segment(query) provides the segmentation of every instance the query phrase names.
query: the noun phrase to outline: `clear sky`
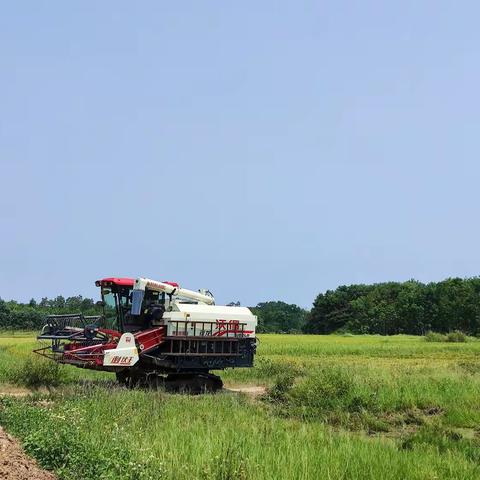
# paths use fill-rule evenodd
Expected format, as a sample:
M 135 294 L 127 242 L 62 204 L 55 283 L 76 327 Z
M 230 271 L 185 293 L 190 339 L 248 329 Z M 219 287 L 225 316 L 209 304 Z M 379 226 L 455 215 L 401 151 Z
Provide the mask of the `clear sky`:
M 319 292 L 345 283 L 416 279 L 430 281 L 452 276 L 474 276 L 480 272 L 479 210 L 480 142 L 480 4 L 475 1 L 212 1 L 36 1 L 2 1 L 0 11 L 0 298 L 26 300 L 32 297 L 79 294 L 96 297 L 95 279 L 107 276 L 141 276 L 177 281 L 186 288 L 209 287 L 220 302 L 241 301 L 244 306 L 277 299 L 308 307 Z

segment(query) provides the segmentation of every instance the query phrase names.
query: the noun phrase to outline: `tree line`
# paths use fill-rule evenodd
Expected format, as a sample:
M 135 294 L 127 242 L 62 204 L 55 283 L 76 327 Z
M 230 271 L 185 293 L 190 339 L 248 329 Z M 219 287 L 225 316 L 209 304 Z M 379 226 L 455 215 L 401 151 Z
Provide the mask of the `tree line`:
M 354 333 L 391 335 L 396 334 L 411 334 L 420 335 L 430 331 L 444 333 L 458 330 L 470 335 L 478 335 L 480 331 L 480 277 L 466 279 L 450 278 L 443 281 L 425 284 L 414 280 L 403 282 L 389 282 L 370 285 L 358 285 L 342 286 L 318 295 L 304 327 L 305 333 L 325 334 L 342 331 Z
M 102 315 L 102 307 L 96 306 L 93 299 L 83 297 L 79 295 L 66 298 L 62 296 L 58 296 L 53 299 L 43 298 L 38 303 L 34 298 L 27 303 L 22 303 L 15 301 L 5 301 L 0 298 L 0 329 L 40 330 L 45 323 L 46 316 L 50 314 L 57 314 L 80 313 L 87 315 Z
M 257 332 L 262 333 L 298 333 L 327 334 L 335 332 L 348 332 L 362 334 L 409 334 L 422 335 L 429 331 L 444 333 L 458 330 L 470 335 L 480 335 L 480 277 L 466 279 L 450 278 L 443 281 L 424 284 L 414 280 L 403 282 L 388 282 L 368 285 L 358 284 L 343 286 L 318 294 L 310 312 L 296 305 L 278 301 L 261 302 L 250 309 L 258 318 Z M 86 315 L 102 315 L 102 308 L 96 305 L 93 299 L 83 297 L 79 295 L 66 298 L 59 296 L 53 299 L 43 298 L 39 303 L 33 299 L 28 303 L 0 300 L 0 329 L 14 329 L 37 330 L 42 327 L 48 314 L 59 313 L 82 313 Z
M 48 314 L 57 314 L 80 313 L 86 316 L 103 314 L 102 307 L 97 305 L 93 299 L 79 295 L 66 298 L 59 296 L 52 299 L 44 298 L 38 303 L 33 299 L 26 303 L 14 301 L 4 301 L 0 299 L 0 329 L 40 330 L 45 323 Z M 258 323 L 257 332 L 262 333 L 301 333 L 306 320 L 307 311 L 297 306 L 278 301 L 260 303 L 251 309 L 254 314 L 258 316 Z

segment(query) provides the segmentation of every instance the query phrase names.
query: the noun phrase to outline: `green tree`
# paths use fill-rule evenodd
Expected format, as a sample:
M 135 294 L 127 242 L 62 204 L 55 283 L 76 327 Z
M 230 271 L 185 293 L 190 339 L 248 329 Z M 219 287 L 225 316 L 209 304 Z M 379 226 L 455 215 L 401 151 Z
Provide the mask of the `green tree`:
M 252 308 L 252 312 L 258 317 L 258 324 L 257 331 L 260 333 L 297 333 L 301 331 L 306 321 L 306 311 L 299 306 L 279 301 L 262 302 Z
M 460 330 L 468 334 L 476 335 L 480 333 L 480 278 L 476 277 L 468 279 L 452 278 L 439 282 L 426 284 L 413 280 L 402 282 L 389 282 L 370 285 L 360 285 L 342 286 L 318 295 L 313 305 L 312 311 L 304 328 L 307 333 L 329 333 L 337 331 L 350 331 L 356 333 L 382 334 L 386 335 L 402 333 L 423 334 L 429 330 L 444 332 Z

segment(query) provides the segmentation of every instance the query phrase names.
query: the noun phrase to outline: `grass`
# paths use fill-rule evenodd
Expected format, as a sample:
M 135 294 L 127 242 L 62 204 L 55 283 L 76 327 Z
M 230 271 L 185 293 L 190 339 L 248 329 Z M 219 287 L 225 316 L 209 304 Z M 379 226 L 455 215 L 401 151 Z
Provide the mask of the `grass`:
M 468 337 L 464 333 L 459 331 L 455 331 L 444 334 L 433 332 L 429 331 L 431 332 L 427 332 L 424 338 L 426 342 L 455 342 L 453 343 L 468 342 Z
M 3 397 L 0 401 L 0 424 L 22 441 L 28 453 L 36 457 L 43 466 L 56 472 L 62 479 L 226 479 L 387 479 L 475 479 L 480 477 L 480 444 L 477 430 L 480 424 L 480 342 L 470 339 L 467 343 L 427 342 L 421 337 L 262 335 L 255 368 L 225 371 L 221 375 L 228 385 L 261 384 L 269 386 L 267 394 L 258 399 L 228 392 L 214 395 L 192 396 L 118 388 L 111 381 L 111 375 L 61 366 L 60 385 L 47 393 L 36 393 L 24 398 Z M 12 371 L 28 364 L 31 350 L 35 344 L 30 335 L 10 337 L 0 335 L 0 382 L 12 382 Z
M 29 364 L 44 364 L 44 360 L 39 356 L 32 353 L 33 350 L 46 346 L 46 343 L 41 343 L 35 340 L 35 333 L 31 332 L 0 332 L 0 383 L 29 384 L 25 377 L 31 373 L 23 367 Z M 91 371 L 65 367 L 60 367 L 59 376 L 59 382 L 64 383 L 74 383 L 81 379 L 112 379 L 113 375 L 103 372 Z M 48 371 L 48 366 L 44 368 Z

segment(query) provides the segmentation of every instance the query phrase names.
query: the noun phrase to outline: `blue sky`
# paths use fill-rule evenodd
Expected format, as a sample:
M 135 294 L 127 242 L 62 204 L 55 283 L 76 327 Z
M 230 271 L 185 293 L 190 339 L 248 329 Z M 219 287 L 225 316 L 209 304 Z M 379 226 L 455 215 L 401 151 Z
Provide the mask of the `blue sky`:
M 308 307 L 319 292 L 346 283 L 417 279 L 427 282 L 451 276 L 476 276 L 480 269 L 479 215 L 480 79 L 480 3 L 447 1 L 199 2 L 55 1 L 3 2 L 0 12 L 0 298 L 25 300 L 60 294 L 97 296 L 93 281 L 104 276 L 142 276 L 177 281 L 186 288 L 210 287 L 220 303 L 239 300 L 245 305 L 278 299 Z

